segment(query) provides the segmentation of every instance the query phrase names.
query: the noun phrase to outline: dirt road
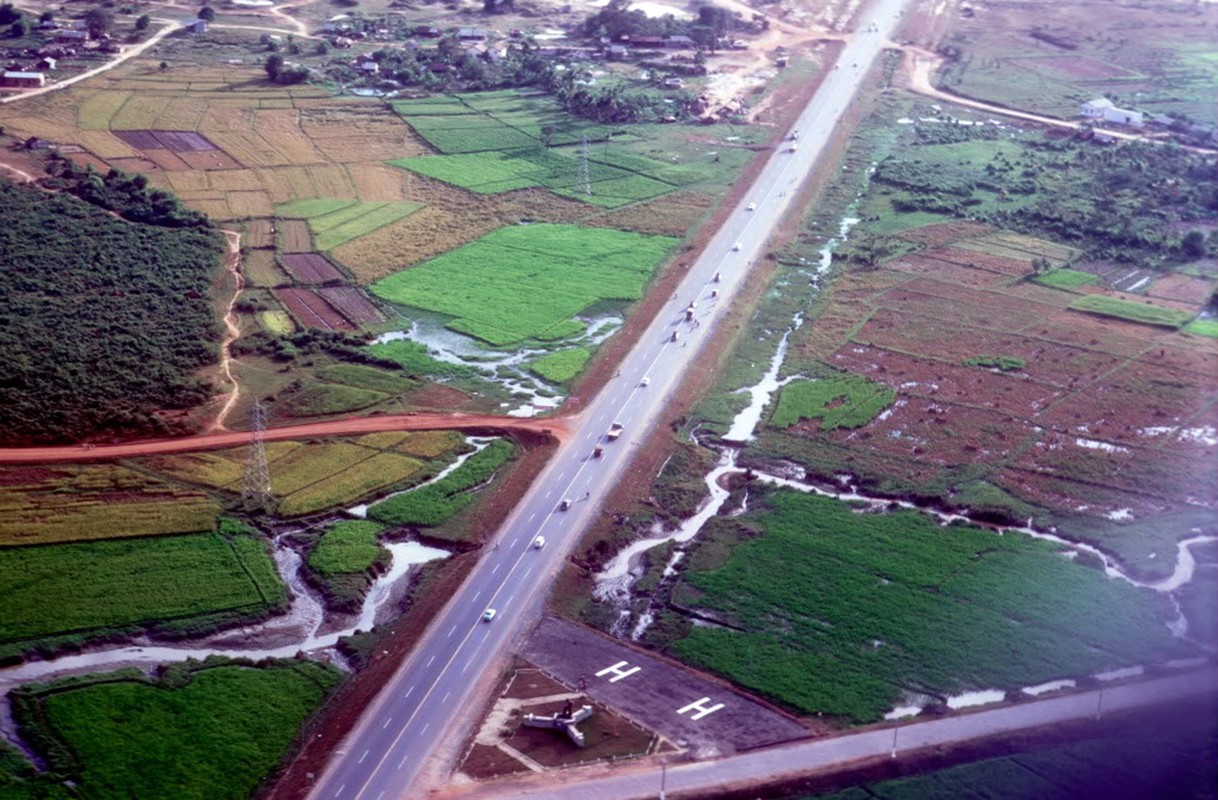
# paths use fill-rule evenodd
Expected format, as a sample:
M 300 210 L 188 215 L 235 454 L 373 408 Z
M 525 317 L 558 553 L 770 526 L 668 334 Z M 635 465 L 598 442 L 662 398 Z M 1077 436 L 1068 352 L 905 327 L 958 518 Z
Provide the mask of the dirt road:
M 0 104 L 7 104 L 63 88 L 111 69 L 121 63 L 139 55 L 162 40 L 168 35 L 182 27 L 180 22 L 167 22 L 163 28 L 145 41 L 128 49 L 113 59 L 98 67 L 80 74 L 34 90 L 13 95 L 0 99 Z
M 489 415 L 471 415 L 458 413 L 372 416 L 273 428 L 266 431 L 265 438 L 268 442 L 329 436 L 356 435 L 385 431 L 456 430 L 521 433 L 562 441 L 566 440 L 575 424 L 575 418 L 522 419 Z M 248 432 L 213 432 L 195 436 L 103 446 L 59 446 L 0 449 L 0 464 L 55 463 L 79 462 L 202 451 L 247 445 L 251 437 Z

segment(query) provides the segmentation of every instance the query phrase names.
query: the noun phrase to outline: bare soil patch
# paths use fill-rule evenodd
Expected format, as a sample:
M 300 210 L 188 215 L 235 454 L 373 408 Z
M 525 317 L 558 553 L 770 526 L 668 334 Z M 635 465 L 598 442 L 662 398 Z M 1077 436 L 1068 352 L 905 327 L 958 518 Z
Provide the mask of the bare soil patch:
M 305 253 L 313 251 L 312 240 L 306 220 L 283 220 L 278 223 L 278 228 L 280 235 L 279 246 L 283 253 Z
M 348 320 L 356 326 L 384 321 L 385 317 L 377 307 L 357 288 L 348 286 L 322 287 L 315 291 Z
M 1176 301 L 1195 308 L 1203 306 L 1213 294 L 1215 284 L 1214 280 L 1183 275 L 1175 274 L 1161 277 L 1153 282 L 1147 290 L 1147 295 L 1157 298 Z

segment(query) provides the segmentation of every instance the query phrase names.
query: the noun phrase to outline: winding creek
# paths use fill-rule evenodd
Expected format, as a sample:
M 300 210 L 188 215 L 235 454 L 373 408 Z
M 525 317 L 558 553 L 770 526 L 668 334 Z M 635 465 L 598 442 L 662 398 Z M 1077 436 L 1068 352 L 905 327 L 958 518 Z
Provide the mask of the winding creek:
M 618 615 L 612 630 L 616 636 L 638 640 L 652 623 L 658 609 L 649 606 L 640 610 L 634 607 L 633 587 L 646 570 L 645 553 L 672 542 L 677 545 L 664 568 L 662 580 L 671 578 L 684 553 L 681 546 L 695 538 L 707 521 L 718 514 L 731 493 L 723 487 L 727 476 L 744 474 L 747 470 L 735 465 L 739 446 L 751 440 L 774 394 L 786 383 L 800 376 L 779 378 L 791 334 L 804 323 L 801 311 L 782 335 L 767 370 L 756 385 L 736 390 L 750 398 L 749 404 L 735 416 L 720 445 L 710 445 L 719 453 L 716 465 L 704 478 L 708 494 L 693 517 L 683 520 L 675 530 L 665 530 L 660 522 L 653 525 L 649 537 L 632 543 L 619 552 L 596 577 L 595 597 L 616 607 Z M 849 483 L 849 476 L 841 476 L 842 489 L 828 489 L 810 483 L 803 469 L 793 465 L 786 476 L 751 470 L 753 480 L 882 510 L 897 507 L 931 515 L 943 526 L 958 522 L 975 524 L 994 531 L 997 535 L 1020 534 L 1058 544 L 1070 558 L 1084 552 L 1100 560 L 1106 576 L 1170 596 L 1178 617 L 1167 624 L 1175 637 L 1187 638 L 1187 622 L 1173 593 L 1191 582 L 1198 564 L 1191 549 L 1218 540 L 1218 536 L 1196 535 L 1177 543 L 1175 566 L 1170 576 L 1156 581 L 1142 581 L 1124 571 L 1115 559 L 1095 546 L 1058 537 L 1055 530 L 1035 530 L 1031 520 L 1020 526 L 999 526 L 971 519 L 968 515 L 923 507 L 905 500 L 865 494 Z M 829 240 L 820 251 L 821 261 L 811 273 L 814 292 L 831 266 L 833 248 L 846 237 L 857 219 L 843 219 L 838 238 Z M 982 689 L 943 699 L 949 708 L 956 709 L 1002 701 L 1005 691 Z M 889 719 L 915 715 L 940 698 L 912 694 L 885 716 Z M 1075 687 L 1074 679 L 1063 678 L 1022 689 L 1026 694 L 1035 695 Z M 1094 679 L 1108 681 L 1142 675 L 1144 667 L 1136 666 L 1095 674 Z M 1167 667 L 1188 667 L 1204 662 L 1204 658 L 1168 663 Z M 747 494 L 740 508 L 731 513 L 744 513 Z M 694 437 L 695 444 L 708 445 Z

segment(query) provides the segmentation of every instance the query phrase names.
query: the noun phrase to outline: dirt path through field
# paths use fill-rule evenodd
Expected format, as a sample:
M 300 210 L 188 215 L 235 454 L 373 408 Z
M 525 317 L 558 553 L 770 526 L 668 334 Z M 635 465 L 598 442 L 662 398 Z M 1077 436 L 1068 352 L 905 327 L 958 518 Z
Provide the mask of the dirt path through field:
M 314 0 L 295 0 L 292 2 L 288 2 L 273 6 L 269 10 L 271 14 L 285 21 L 288 25 L 292 27 L 297 35 L 308 36 L 308 28 L 304 23 L 287 13 L 286 9 L 294 8 L 303 5 L 307 5 Z
M 241 335 L 235 310 L 235 306 L 245 285 L 244 277 L 240 269 L 241 259 L 240 234 L 235 231 L 222 231 L 227 238 L 228 250 L 226 258 L 226 271 L 231 274 L 234 283 L 233 290 L 223 321 L 226 328 L 226 333 L 220 347 L 220 369 L 230 384 L 231 388 L 216 418 L 208 428 L 206 433 L 211 433 L 228 430 L 225 423 L 240 394 L 240 387 L 232 369 L 231 345 Z

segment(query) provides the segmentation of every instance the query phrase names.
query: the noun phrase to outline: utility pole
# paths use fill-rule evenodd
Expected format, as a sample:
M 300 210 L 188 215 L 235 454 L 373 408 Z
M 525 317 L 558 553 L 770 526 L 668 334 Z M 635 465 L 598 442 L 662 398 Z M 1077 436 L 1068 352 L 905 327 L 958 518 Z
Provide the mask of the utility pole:
M 587 134 L 581 135 L 581 143 L 579 153 L 579 172 L 575 191 L 586 196 L 591 196 L 592 192 L 588 159 L 588 151 L 589 147 L 588 143 Z

